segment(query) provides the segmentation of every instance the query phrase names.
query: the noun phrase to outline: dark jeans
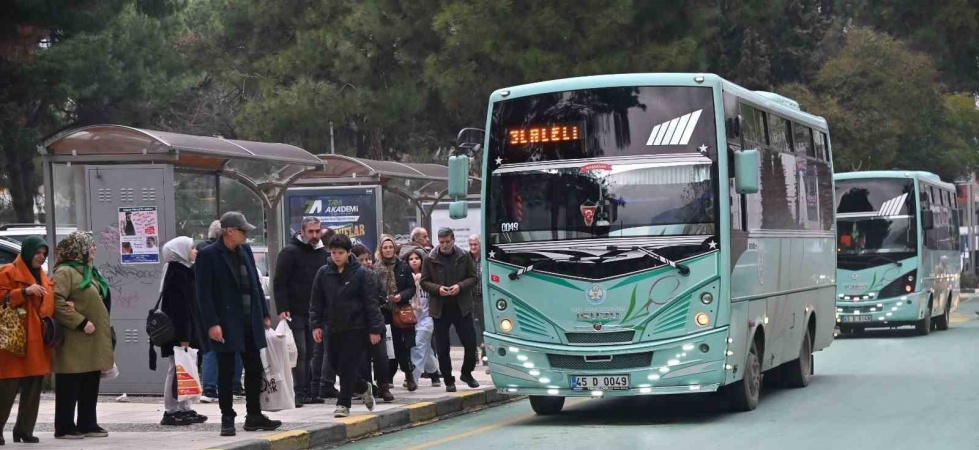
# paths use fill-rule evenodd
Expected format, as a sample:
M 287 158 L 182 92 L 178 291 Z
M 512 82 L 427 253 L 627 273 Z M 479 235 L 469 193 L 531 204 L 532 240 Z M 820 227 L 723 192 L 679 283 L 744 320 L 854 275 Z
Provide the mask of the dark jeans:
M 383 385 L 392 383 L 391 373 L 389 367 L 389 355 L 387 354 L 385 341 L 386 337 L 386 333 L 381 333 L 381 340 L 376 344 L 371 345 L 368 339 L 367 344 L 368 347 L 365 353 L 365 357 L 360 368 L 360 377 L 365 381 L 371 383 L 371 368 L 373 365 L 374 381 L 379 387 Z
M 308 319 L 299 317 L 294 317 L 289 324 L 291 328 L 298 352 L 298 359 L 296 367 L 293 370 L 294 390 L 297 398 L 304 398 L 308 396 L 318 396 L 318 387 L 310 387 L 309 382 L 311 355 L 306 349 L 313 349 L 314 344 L 308 325 Z
M 261 415 L 260 399 L 262 384 L 262 375 L 264 370 L 259 351 L 255 346 L 251 327 L 245 327 L 244 339 L 246 351 L 239 354 L 244 368 L 244 383 L 246 402 L 246 410 L 248 415 Z M 232 388 L 237 353 L 233 352 L 217 352 L 218 362 L 218 386 L 219 404 L 222 416 L 235 417 Z
M 392 336 L 395 353 L 395 358 L 398 364 L 390 364 L 390 379 L 392 381 L 400 366 L 401 371 L 405 373 L 406 379 L 410 379 L 413 372 L 413 366 L 411 362 L 411 349 L 415 343 L 415 332 L 414 328 L 406 329 L 397 328 L 392 326 Z
M 101 371 L 72 374 L 55 374 L 56 403 L 55 408 L 55 436 L 62 436 L 77 431 L 83 434 L 101 429 L 98 423 L 96 410 L 101 378 Z M 77 423 L 75 419 L 76 406 L 77 404 Z
M 355 387 L 360 392 L 365 392 L 368 387 L 360 378 L 359 373 L 366 358 L 367 346 L 370 345 L 368 332 L 364 330 L 350 330 L 329 335 L 327 352 L 331 365 L 339 376 L 340 386 L 337 405 L 350 408 Z M 382 349 L 384 344 L 381 341 Z
M 41 395 L 43 376 L 31 376 L 22 378 L 0 379 L 0 433 L 1 433 L 9 417 L 16 395 L 20 392 L 20 399 L 16 423 L 13 429 L 13 433 L 19 435 L 32 436 L 37 419 Z
M 218 388 L 218 362 L 217 353 L 213 351 L 209 351 L 204 354 L 202 358 L 201 371 L 203 390 L 212 390 L 216 392 Z M 233 384 L 234 391 L 241 391 L 243 388 L 241 383 L 243 368 L 240 357 L 236 357 L 236 365 Z
M 470 378 L 475 367 L 477 358 L 476 347 L 476 336 L 472 314 L 462 315 L 457 305 L 445 304 L 440 318 L 434 318 L 435 327 L 434 338 L 436 345 L 436 351 L 439 362 L 440 371 L 447 385 L 455 384 L 455 379 L 452 374 L 452 362 L 450 354 L 450 340 L 449 333 L 450 327 L 454 327 L 459 339 L 463 345 L 465 351 L 461 374 L 463 378 Z
M 313 343 L 313 349 L 311 363 L 311 367 L 310 384 L 309 388 L 311 396 L 320 394 L 317 390 L 321 391 L 329 386 L 335 386 L 336 382 L 337 374 L 330 362 L 328 348 L 330 337 L 324 330 L 322 343 Z

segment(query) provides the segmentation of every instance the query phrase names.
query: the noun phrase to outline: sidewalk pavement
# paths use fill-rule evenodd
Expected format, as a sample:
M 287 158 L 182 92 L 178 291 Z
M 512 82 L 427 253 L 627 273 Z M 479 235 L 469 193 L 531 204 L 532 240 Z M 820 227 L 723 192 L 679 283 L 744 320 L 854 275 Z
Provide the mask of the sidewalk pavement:
M 108 438 L 89 438 L 77 441 L 53 439 L 54 393 L 43 394 L 35 435 L 41 439 L 40 448 L 97 450 L 110 449 L 145 449 L 149 446 L 162 446 L 168 449 L 303 449 L 334 445 L 383 432 L 421 424 L 503 403 L 512 398 L 497 393 L 483 367 L 479 365 L 473 375 L 482 386 L 474 390 L 457 380 L 458 393 L 447 393 L 444 386 L 435 388 L 428 379 L 421 379 L 418 390 L 409 393 L 403 386 L 404 374 L 400 372 L 395 376 L 393 393 L 397 399 L 391 403 L 385 403 L 378 398 L 374 411 L 369 413 L 361 401 L 354 400 L 349 418 L 334 420 L 335 399 L 327 399 L 327 403 L 267 414 L 270 418 L 284 421 L 283 426 L 277 432 L 246 432 L 242 429 L 245 415 L 244 400 L 237 400 L 235 407 L 237 414 L 237 437 L 220 437 L 220 412 L 217 404 L 195 404 L 194 409 L 210 419 L 204 424 L 178 427 L 160 425 L 164 410 L 162 397 L 129 397 L 126 403 L 117 402 L 115 396 L 102 396 L 98 408 L 99 424 L 111 433 Z M 462 348 L 452 348 L 454 374 L 457 378 L 463 355 Z M 11 430 L 16 417 L 16 404 L 3 434 L 8 444 L 13 446 Z

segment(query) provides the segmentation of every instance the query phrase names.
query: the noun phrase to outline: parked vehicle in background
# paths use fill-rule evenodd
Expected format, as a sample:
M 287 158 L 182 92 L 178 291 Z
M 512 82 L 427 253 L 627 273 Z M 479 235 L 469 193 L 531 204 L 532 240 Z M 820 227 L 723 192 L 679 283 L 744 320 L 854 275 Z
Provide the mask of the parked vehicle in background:
M 267 300 L 271 300 L 270 272 L 269 269 L 267 255 L 268 257 L 268 248 L 264 246 L 252 246 L 252 249 L 259 275 L 261 280 L 262 288 Z
M 2 224 L 0 227 L 0 237 L 9 239 L 19 243 L 30 236 L 39 236 L 47 239 L 47 229 L 45 224 Z M 58 241 L 78 229 L 75 227 L 57 227 L 56 232 L 56 236 Z M 56 245 L 56 243 L 51 243 L 51 245 Z
M 21 252 L 21 242 L 5 237 L 0 237 L 0 265 L 12 263 Z M 46 261 L 42 267 L 47 272 L 47 263 Z

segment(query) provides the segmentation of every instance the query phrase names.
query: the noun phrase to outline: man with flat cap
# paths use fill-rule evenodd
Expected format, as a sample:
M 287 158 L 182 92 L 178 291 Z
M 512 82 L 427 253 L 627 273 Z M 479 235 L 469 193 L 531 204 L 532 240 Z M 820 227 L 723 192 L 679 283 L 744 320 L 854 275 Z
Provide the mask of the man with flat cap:
M 235 355 L 239 353 L 244 367 L 247 416 L 244 425 L 244 431 L 271 431 L 281 427 L 281 421 L 271 420 L 261 412 L 260 399 L 263 367 L 259 351 L 266 347 L 265 328 L 271 326 L 270 311 L 263 292 L 252 250 L 246 243 L 249 232 L 255 229 L 240 212 L 227 212 L 220 218 L 222 237 L 199 252 L 195 264 L 198 299 L 213 349 L 218 354 L 218 395 L 222 417 L 221 436 L 232 436 L 236 434 L 234 422 L 236 415 L 233 406 L 232 384 L 235 367 Z

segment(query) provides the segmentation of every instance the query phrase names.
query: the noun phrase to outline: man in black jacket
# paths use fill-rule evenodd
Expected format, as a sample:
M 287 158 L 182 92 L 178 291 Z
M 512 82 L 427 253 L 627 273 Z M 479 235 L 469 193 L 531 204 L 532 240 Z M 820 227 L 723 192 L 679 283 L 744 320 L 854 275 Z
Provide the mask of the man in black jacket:
M 368 409 L 373 411 L 374 399 L 371 390 L 365 383 L 357 383 L 359 368 L 366 356 L 368 346 L 379 343 L 385 327 L 380 310 L 380 289 L 372 273 L 360 265 L 350 252 L 352 245 L 347 235 L 337 234 L 331 238 L 329 245 L 331 257 L 328 264 L 319 269 L 314 280 L 311 294 L 309 315 L 314 339 L 317 343 L 324 341 L 324 329 L 328 347 L 327 354 L 340 379 L 340 390 L 334 417 L 348 417 L 355 383 L 363 392 L 362 397 Z
M 275 303 L 280 320 L 287 320 L 294 337 L 298 352 L 298 362 L 293 371 L 296 408 L 302 407 L 304 403 L 325 403 L 313 390 L 309 390 L 309 371 L 311 352 L 313 348 L 312 335 L 309 326 L 310 295 L 314 277 L 320 268 L 328 262 L 329 254 L 320 242 L 321 225 L 319 219 L 311 216 L 302 220 L 300 235 L 293 238 L 289 244 L 282 249 L 278 256 L 274 275 L 273 288 Z
M 476 365 L 476 334 L 473 317 L 474 304 L 472 291 L 478 281 L 473 260 L 468 253 L 456 246 L 453 230 L 444 227 L 438 231 L 439 246 L 424 260 L 420 286 L 430 294 L 429 311 L 434 320 L 434 336 L 440 369 L 444 377 L 447 392 L 456 392 L 455 379 L 452 374 L 449 331 L 450 327 L 454 327 L 464 348 L 464 356 L 460 380 L 472 388 L 478 388 L 479 384 L 472 375 Z

